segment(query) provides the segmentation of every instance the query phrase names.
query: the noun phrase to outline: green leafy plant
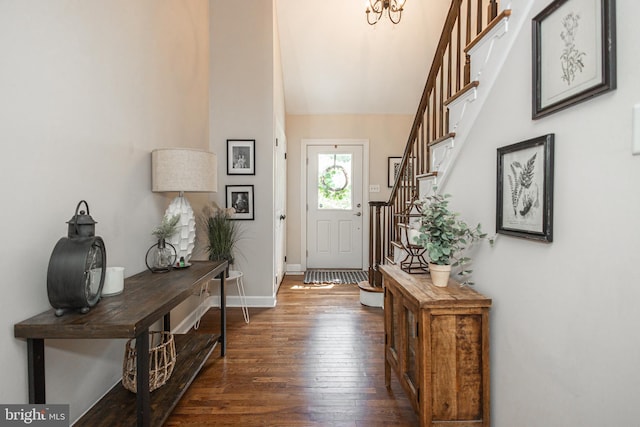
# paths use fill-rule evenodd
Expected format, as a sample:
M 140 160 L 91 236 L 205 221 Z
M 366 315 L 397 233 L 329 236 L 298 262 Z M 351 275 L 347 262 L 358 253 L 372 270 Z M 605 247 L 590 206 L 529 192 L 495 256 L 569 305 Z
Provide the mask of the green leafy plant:
M 450 194 L 434 194 L 415 202 L 421 212 L 421 218 L 420 233 L 417 239 L 417 244 L 426 248 L 431 263 L 439 265 L 448 265 L 464 267 L 464 265 L 470 262 L 470 258 L 459 256 L 460 252 L 477 240 L 485 238 L 486 234 L 482 232 L 480 224 L 472 228 L 459 218 L 459 214 L 448 209 Z M 462 268 L 458 275 L 466 276 L 472 272 Z M 471 284 L 469 281 L 464 284 Z
M 226 260 L 232 265 L 235 260 L 235 254 L 237 243 L 241 237 L 241 230 L 238 223 L 231 218 L 235 211 L 233 208 L 221 209 L 214 203 L 204 206 L 201 221 L 207 232 L 208 243 L 206 247 L 209 255 L 209 260 L 217 261 Z
M 151 233 L 158 239 L 168 239 L 176 233 L 178 229 L 178 223 L 180 219 L 180 214 L 177 214 L 171 217 L 165 215 L 160 225 L 155 228 Z

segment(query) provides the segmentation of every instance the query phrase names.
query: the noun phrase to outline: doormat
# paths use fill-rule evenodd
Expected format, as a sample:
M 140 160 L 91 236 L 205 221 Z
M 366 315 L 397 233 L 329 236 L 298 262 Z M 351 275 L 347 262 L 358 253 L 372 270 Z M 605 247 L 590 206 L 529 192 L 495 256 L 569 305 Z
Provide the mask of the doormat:
M 365 271 L 333 271 L 311 270 L 306 270 L 304 277 L 304 284 L 312 284 L 329 283 L 334 284 L 353 284 L 368 280 L 368 273 Z

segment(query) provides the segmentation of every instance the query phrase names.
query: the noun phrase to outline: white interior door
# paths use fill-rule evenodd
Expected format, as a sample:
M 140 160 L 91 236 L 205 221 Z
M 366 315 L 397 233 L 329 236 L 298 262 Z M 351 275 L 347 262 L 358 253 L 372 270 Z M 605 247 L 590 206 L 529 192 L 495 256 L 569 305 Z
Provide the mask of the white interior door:
M 287 173 L 286 164 L 286 138 L 283 131 L 279 128 L 275 144 L 274 159 L 275 172 L 274 183 L 274 229 L 275 233 L 274 244 L 274 268 L 275 274 L 274 287 L 273 291 L 275 295 L 284 276 L 285 268 L 286 240 L 286 177 Z
M 359 145 L 308 145 L 307 153 L 307 268 L 362 268 L 363 208 L 362 179 L 363 163 L 363 147 Z

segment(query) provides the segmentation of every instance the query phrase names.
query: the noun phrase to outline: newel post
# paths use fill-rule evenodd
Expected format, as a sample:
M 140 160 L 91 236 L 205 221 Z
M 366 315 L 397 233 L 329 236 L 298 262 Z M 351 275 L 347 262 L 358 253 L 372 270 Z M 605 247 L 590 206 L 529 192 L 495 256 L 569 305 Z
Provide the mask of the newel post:
M 370 213 L 369 251 L 369 284 L 373 287 L 382 287 L 382 275 L 378 268 L 382 264 L 383 254 L 383 242 L 384 236 L 382 231 L 384 227 L 382 223 L 382 208 L 386 206 L 387 202 L 377 201 L 369 201 Z

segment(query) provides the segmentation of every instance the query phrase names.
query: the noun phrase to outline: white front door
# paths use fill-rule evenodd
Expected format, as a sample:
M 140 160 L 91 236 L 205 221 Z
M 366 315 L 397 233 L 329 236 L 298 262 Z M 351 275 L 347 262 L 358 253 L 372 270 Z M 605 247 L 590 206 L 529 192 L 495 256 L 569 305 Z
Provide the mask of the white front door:
M 307 150 L 307 268 L 362 268 L 363 211 L 362 177 L 363 163 L 363 147 L 359 145 L 308 145 Z

